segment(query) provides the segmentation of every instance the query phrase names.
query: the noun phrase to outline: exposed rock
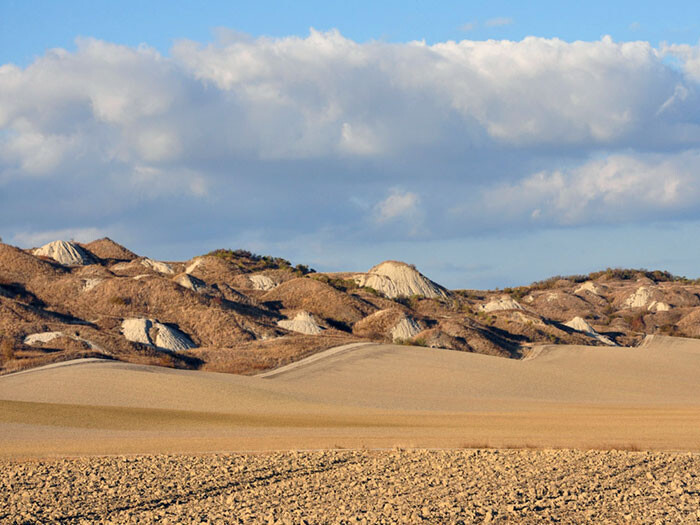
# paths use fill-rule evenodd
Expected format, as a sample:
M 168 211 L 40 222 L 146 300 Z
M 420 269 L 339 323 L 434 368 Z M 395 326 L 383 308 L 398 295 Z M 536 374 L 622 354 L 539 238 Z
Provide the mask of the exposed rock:
M 357 336 L 375 340 L 379 340 L 392 341 L 392 331 L 406 315 L 406 308 L 396 307 L 377 311 L 355 323 L 353 327 L 353 333 Z
M 671 306 L 666 303 L 662 302 L 653 301 L 649 306 L 649 310 L 657 312 L 669 311 Z
M 287 319 L 278 321 L 277 325 L 287 330 L 310 335 L 320 334 L 323 330 L 323 329 L 316 321 L 311 314 L 305 311 L 301 311 L 292 319 Z
M 57 338 L 65 336 L 62 332 L 58 331 L 52 332 L 46 332 L 31 334 L 25 337 L 23 341 L 25 345 L 32 346 L 39 344 L 47 343 Z
M 196 270 L 203 262 L 203 258 L 199 257 L 193 259 L 191 263 L 186 267 L 185 272 L 185 273 L 190 274 Z
M 156 320 L 143 318 L 125 319 L 122 323 L 122 333 L 127 340 L 144 344 L 162 349 L 174 351 L 186 350 L 197 347 L 190 338 L 179 330 L 161 323 Z
M 480 306 L 478 310 L 485 312 L 490 312 L 508 310 L 522 310 L 523 308 L 520 304 L 509 296 L 505 295 L 498 299 L 494 299 L 485 304 Z
M 657 312 L 670 310 L 670 306 L 663 302 L 656 300 L 655 297 L 658 296 L 658 292 L 647 286 L 641 286 L 624 301 L 623 306 L 627 308 L 647 308 L 648 310 Z
M 574 292 L 574 294 L 581 295 L 586 293 L 590 293 L 596 295 L 600 295 L 602 290 L 598 285 L 591 281 L 586 281 L 577 288 Z
M 581 332 L 590 337 L 610 346 L 619 346 L 607 337 L 600 334 L 586 321 L 582 318 L 578 316 L 563 324 L 566 326 Z
M 196 292 L 201 293 L 208 288 L 207 284 L 203 281 L 186 273 L 175 276 L 174 281 L 179 284 L 185 288 L 189 289 Z
M 51 258 L 65 266 L 79 266 L 88 265 L 94 263 L 94 259 L 81 247 L 77 243 L 66 241 L 58 240 L 49 243 L 41 247 L 34 250 L 33 254 L 37 256 L 43 256 Z
M 412 339 L 416 335 L 422 330 L 419 324 L 412 318 L 408 316 L 403 316 L 391 330 L 392 341 Z
M 247 276 L 251 283 L 253 289 L 267 291 L 274 289 L 277 285 L 269 276 L 262 274 L 255 274 Z
M 88 278 L 83 280 L 83 284 L 82 289 L 84 291 L 89 291 L 93 289 L 103 281 L 103 279 L 97 278 Z
M 168 264 L 160 261 L 156 261 L 148 258 L 141 259 L 141 264 L 146 267 L 152 269 L 157 272 L 167 274 L 175 274 L 174 269 Z
M 164 325 L 156 322 L 153 327 L 157 330 L 155 341 L 155 346 L 173 351 L 181 351 L 197 347 L 188 336 L 180 331 L 167 325 Z
M 423 275 L 412 265 L 397 261 L 385 261 L 370 269 L 367 274 L 356 275 L 354 279 L 359 286 L 370 287 L 382 293 L 388 298 L 407 297 L 415 295 L 431 298 L 448 297 L 446 290 Z
M 25 337 L 23 343 L 28 346 L 39 346 L 53 341 L 57 339 L 64 338 L 82 343 L 83 343 L 88 347 L 95 350 L 102 350 L 101 347 L 88 340 L 75 335 L 71 335 L 58 331 L 51 332 L 46 332 L 31 334 Z

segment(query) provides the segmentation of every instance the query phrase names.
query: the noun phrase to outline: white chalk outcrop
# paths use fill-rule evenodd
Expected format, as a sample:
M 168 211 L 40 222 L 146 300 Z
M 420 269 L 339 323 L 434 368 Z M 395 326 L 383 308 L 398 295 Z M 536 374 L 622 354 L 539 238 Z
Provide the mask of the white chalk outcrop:
M 479 310 L 483 312 L 489 312 L 509 310 L 524 310 L 524 308 L 516 301 L 509 296 L 505 295 L 498 299 L 494 299 L 485 304 L 480 306 Z
M 33 346 L 39 344 L 47 343 L 57 338 L 65 336 L 62 332 L 58 331 L 52 332 L 46 332 L 31 334 L 25 337 L 23 343 L 28 346 Z
M 82 291 L 86 292 L 92 290 L 102 282 L 103 282 L 103 279 L 99 278 L 88 278 L 83 280 L 82 289 Z
M 71 335 L 58 331 L 51 332 L 46 332 L 31 334 L 25 337 L 23 343 L 28 346 L 36 346 L 40 344 L 48 343 L 58 338 L 64 337 L 87 344 L 92 349 L 102 351 L 102 348 L 90 341 L 82 338 L 76 335 Z
M 201 257 L 196 257 L 198 258 L 193 259 L 191 263 L 186 267 L 185 272 L 185 273 L 190 274 L 202 264 L 203 260 Z
M 269 276 L 262 274 L 255 274 L 247 276 L 250 281 L 253 289 L 258 290 L 268 291 L 273 289 L 278 285 Z
M 420 325 L 412 318 L 408 316 L 403 316 L 392 329 L 391 332 L 392 340 L 394 341 L 411 339 L 422 331 Z
M 138 318 L 132 318 L 130 319 L 124 319 L 122 323 L 122 333 L 127 340 L 144 344 L 158 348 L 173 351 L 181 351 L 197 347 L 188 336 L 179 330 L 161 323 L 154 319 Z
M 596 295 L 600 295 L 601 290 L 594 282 L 590 281 L 586 281 L 577 288 L 574 292 L 574 294 L 579 295 L 583 294 L 587 292 Z
M 156 261 L 148 258 L 141 259 L 141 264 L 145 267 L 149 268 L 157 272 L 167 274 L 175 274 L 174 270 L 171 266 L 166 263 L 160 261 Z
M 607 337 L 600 334 L 586 321 L 582 318 L 577 316 L 572 319 L 563 325 L 583 333 L 588 336 L 599 341 L 604 344 L 611 346 L 619 346 Z
M 175 277 L 174 280 L 176 283 L 186 288 L 199 293 L 202 293 L 208 289 L 207 284 L 203 281 L 186 273 L 184 273 Z
M 354 279 L 358 285 L 372 288 L 382 293 L 388 298 L 407 297 L 415 295 L 431 298 L 447 297 L 448 293 L 444 288 L 424 276 L 412 265 L 397 261 L 385 261 L 371 268 L 368 273 L 356 275 Z
M 650 311 L 658 312 L 670 310 L 670 306 L 666 303 L 655 300 L 653 290 L 645 286 L 640 287 L 634 292 L 624 301 L 623 306 L 629 308 L 646 308 Z
M 75 243 L 67 241 L 58 240 L 49 243 L 33 251 L 33 255 L 49 257 L 61 264 L 67 266 L 82 266 L 92 264 L 94 260 L 84 249 Z
M 311 314 L 305 311 L 301 311 L 292 319 L 287 319 L 278 321 L 277 325 L 287 330 L 310 335 L 316 335 L 321 333 L 323 329 L 315 320 Z

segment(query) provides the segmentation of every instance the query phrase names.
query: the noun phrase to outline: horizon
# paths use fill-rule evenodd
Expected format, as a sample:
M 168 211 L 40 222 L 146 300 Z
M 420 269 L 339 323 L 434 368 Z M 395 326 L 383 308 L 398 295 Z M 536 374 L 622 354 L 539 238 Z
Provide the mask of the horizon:
M 582 282 L 589 279 L 595 274 L 614 273 L 620 271 L 626 271 L 649 274 L 662 274 L 674 281 L 687 281 L 692 282 L 700 279 L 693 279 L 683 275 L 678 275 L 661 268 L 608 267 L 596 269 L 584 274 L 554 274 L 540 280 L 508 286 L 488 288 L 472 288 L 444 286 L 427 275 L 418 267 L 409 261 L 404 261 L 393 259 L 386 259 L 375 263 L 372 267 L 389 262 L 396 262 L 406 264 L 413 267 L 440 286 L 451 291 L 469 290 L 478 291 L 493 291 L 526 288 L 556 279 L 574 280 L 574 282 Z M 161 260 L 166 263 L 185 263 L 204 256 L 214 255 L 218 251 L 244 251 L 255 257 L 262 257 L 280 258 L 272 253 L 257 253 L 241 248 L 218 248 L 206 253 L 199 253 L 183 259 Z M 331 272 L 319 271 L 301 261 L 291 261 L 281 258 L 292 267 L 305 266 L 310 274 L 343 273 L 367 273 L 371 268 L 346 268 Z M 129 250 L 129 247 L 109 237 L 103 237 L 82 242 L 71 239 L 57 239 L 42 246 L 34 246 L 20 249 L 33 251 L 55 242 L 61 241 L 75 243 L 89 251 L 88 245 L 92 242 L 107 240 Z M 150 258 L 147 254 L 134 253 L 139 257 Z M 0 237 L 0 243 L 5 242 Z M 628 277 L 621 277 L 625 281 Z
M 362 272 L 383 260 L 396 259 L 415 264 L 426 276 L 451 289 L 491 289 L 523 286 L 557 275 L 579 275 L 610 268 L 658 269 L 691 279 L 700 278 L 700 249 L 694 241 L 700 233 L 700 43 L 700 5 L 686 1 L 664 6 L 596 2 L 584 7 L 561 6 L 547 0 L 516 7 L 507 3 L 371 4 L 265 2 L 251 6 L 214 2 L 195 8 L 184 2 L 121 3 L 74 1 L 62 4 L 9 1 L 0 6 L 0 237 L 25 249 L 57 239 L 87 241 L 108 236 L 140 254 L 160 260 L 182 260 L 220 248 L 239 248 L 280 257 L 326 272 L 355 268 Z

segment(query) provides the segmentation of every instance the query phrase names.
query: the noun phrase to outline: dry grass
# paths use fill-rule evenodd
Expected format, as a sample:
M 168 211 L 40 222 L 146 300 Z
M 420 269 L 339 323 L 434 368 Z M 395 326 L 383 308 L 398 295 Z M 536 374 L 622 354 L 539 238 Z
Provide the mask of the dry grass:
M 248 375 L 253 375 L 268 370 L 280 367 L 321 351 L 348 343 L 359 341 L 356 337 L 341 335 L 326 335 L 316 336 L 299 334 L 280 337 L 273 340 L 255 341 L 241 344 L 233 348 L 200 348 L 192 350 L 188 354 L 204 361 L 201 370 Z
M 14 344 L 12 340 L 8 338 L 3 338 L 0 344 L 0 364 L 5 365 L 11 361 L 15 359 L 15 348 Z
M 345 324 L 349 326 L 375 311 L 375 307 L 369 303 L 355 296 L 340 291 L 325 283 L 309 278 L 297 278 L 284 283 L 262 296 L 261 300 L 271 307 L 282 306 L 287 309 L 298 310 L 305 310 L 326 319 Z

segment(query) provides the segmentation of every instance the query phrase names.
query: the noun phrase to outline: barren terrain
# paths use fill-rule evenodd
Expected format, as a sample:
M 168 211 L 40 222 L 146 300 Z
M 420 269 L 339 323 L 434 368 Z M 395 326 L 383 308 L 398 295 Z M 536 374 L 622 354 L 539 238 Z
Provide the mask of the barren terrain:
M 635 349 L 572 346 L 548 346 L 537 348 L 529 359 L 519 360 L 399 345 L 354 345 L 316 355 L 266 376 L 251 377 L 196 371 L 179 370 L 101 360 L 69 362 L 0 377 L 0 453 L 7 455 L 154 453 L 353 447 L 490 447 L 631 448 L 665 450 L 700 450 L 700 341 L 657 336 Z
M 0 510 L 0 521 L 10 523 L 31 522 L 192 523 L 498 523 L 700 523 L 700 457 L 696 454 L 603 451 L 543 450 L 397 450 L 382 451 L 348 451 L 342 450 L 253 454 L 71 458 L 25 463 L 0 461 L 0 495 L 5 503 Z
M 360 274 L 316 274 L 304 266 L 243 251 L 219 250 L 186 262 L 163 262 L 139 257 L 107 238 L 84 245 L 57 242 L 34 252 L 0 244 L 0 498 L 0 523 L 146 522 L 337 523 L 447 522 L 579 522 L 699 523 L 700 403 L 700 285 L 662 272 L 617 270 L 550 280 L 517 289 L 480 292 L 446 290 L 404 263 L 388 261 Z
M 302 264 L 293 265 L 280 257 L 262 256 L 243 250 L 218 250 L 183 261 L 159 261 L 138 255 L 108 238 L 84 244 L 58 240 L 36 249 L 23 250 L 0 242 L 0 375 L 75 358 L 102 357 L 131 363 L 252 375 L 293 362 L 325 349 L 352 342 L 396 343 L 520 359 L 538 344 L 635 347 L 649 334 L 700 338 L 700 283 L 661 271 L 610 269 L 585 275 L 556 277 L 526 286 L 501 290 L 448 290 L 421 273 L 415 266 L 398 261 L 385 261 L 365 271 L 320 274 Z
M 0 521 L 12 523 L 151 522 L 327 523 L 472 522 L 536 523 L 542 520 L 564 522 L 698 523 L 700 448 L 700 341 L 656 336 L 635 349 L 578 346 L 539 346 L 524 360 L 400 345 L 355 344 L 320 353 L 258 377 L 172 369 L 102 360 L 72 361 L 0 377 L 0 495 L 7 503 L 0 512 Z

